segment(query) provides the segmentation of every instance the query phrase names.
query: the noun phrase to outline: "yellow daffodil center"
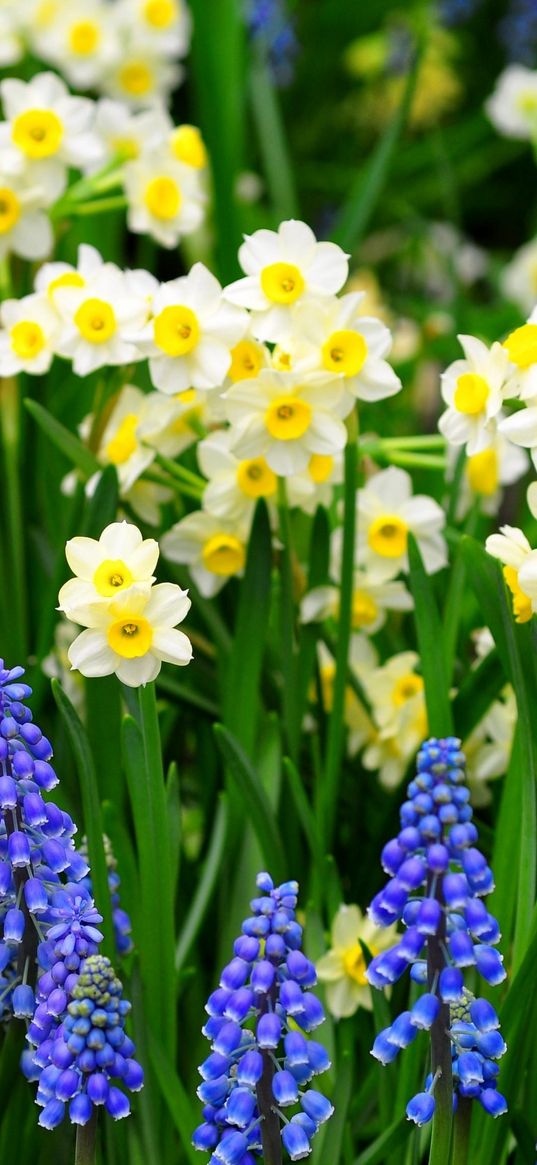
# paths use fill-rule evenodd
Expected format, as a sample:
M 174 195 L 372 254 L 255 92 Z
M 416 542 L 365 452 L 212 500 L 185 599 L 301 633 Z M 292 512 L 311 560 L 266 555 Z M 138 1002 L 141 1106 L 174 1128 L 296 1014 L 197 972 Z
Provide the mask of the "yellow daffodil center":
M 74 321 L 84 339 L 91 343 L 98 344 L 104 344 L 115 334 L 117 327 L 115 314 L 110 304 L 98 298 L 90 298 L 81 304 L 74 316 Z
M 69 46 L 71 50 L 75 55 L 86 56 L 94 52 L 97 48 L 101 39 L 101 31 L 98 25 L 92 21 L 81 21 L 72 25 L 69 35 Z
M 166 308 L 154 319 L 154 340 L 156 345 L 169 356 L 178 357 L 188 355 L 196 346 L 200 337 L 200 329 L 197 317 L 191 309 L 185 306 L 171 306 Z
M 108 643 L 112 650 L 121 656 L 128 659 L 138 658 L 145 655 L 150 649 L 153 639 L 153 632 L 150 623 L 143 617 L 137 616 L 131 617 L 127 616 L 115 622 L 108 628 L 107 635 Z
M 133 581 L 133 577 L 132 573 L 126 564 L 121 560 L 104 560 L 97 569 L 93 577 L 93 584 L 99 595 L 106 597 L 110 597 L 117 592 L 130 586 Z
M 405 554 L 407 549 L 408 533 L 408 524 L 396 514 L 386 514 L 377 518 L 372 522 L 368 532 L 368 542 L 371 549 L 382 557 L 397 558 Z
M 537 113 L 537 92 L 533 90 L 529 90 L 519 94 L 516 100 L 516 104 L 521 112 L 531 114 Z
M 354 592 L 352 602 L 352 623 L 353 629 L 358 629 L 372 625 L 376 620 L 378 613 L 378 606 L 367 592 L 362 591 L 358 589 Z
M 10 341 L 13 352 L 22 360 L 31 360 L 37 356 L 45 347 L 46 341 L 43 331 L 40 325 L 33 321 L 20 321 L 13 326 L 10 332 Z
M 245 567 L 245 548 L 238 538 L 232 535 L 222 533 L 212 536 L 205 545 L 202 552 L 202 558 L 205 568 L 212 573 L 223 576 L 228 576 L 238 573 Z
M 458 411 L 466 415 L 476 415 L 482 412 L 489 396 L 490 390 L 486 380 L 481 376 L 475 373 L 464 373 L 458 377 L 453 400 L 454 406 Z
M 108 461 L 115 465 L 120 465 L 126 462 L 136 450 L 138 444 L 136 434 L 136 429 L 139 419 L 137 414 L 128 414 L 123 419 L 116 432 L 106 446 L 105 453 Z
M 520 586 L 518 579 L 518 573 L 515 567 L 509 566 L 503 566 L 503 573 L 506 584 L 511 592 L 512 598 L 513 612 L 516 622 L 520 623 L 524 623 L 530 620 L 532 616 L 532 605 L 530 597 L 526 595 Z
M 174 398 L 179 403 L 185 406 L 190 404 L 194 407 L 185 408 L 185 411 L 172 422 L 171 429 L 174 434 L 182 435 L 196 431 L 196 426 L 201 423 L 203 414 L 203 405 L 196 403 L 199 399 L 195 389 L 189 389 L 179 394 Z
M 366 964 L 363 952 L 359 943 L 357 943 L 346 949 L 343 955 L 343 961 L 345 974 L 361 986 L 367 986 L 366 969 Z
M 527 368 L 537 361 L 537 324 L 526 324 L 512 332 L 503 343 L 511 361 L 521 369 Z
M 331 455 L 313 454 L 310 458 L 308 465 L 308 471 L 309 475 L 315 484 L 321 484 L 327 481 L 332 473 L 334 465 L 334 459 Z
M 361 334 L 350 330 L 340 330 L 333 333 L 322 346 L 322 362 L 325 370 L 343 374 L 348 378 L 357 375 L 362 368 L 367 357 L 368 351 L 367 343 Z
M 280 371 L 290 371 L 292 367 L 292 357 L 290 353 L 285 351 L 277 344 L 272 353 L 272 363 L 275 368 Z
M 118 81 L 120 86 L 124 92 L 133 97 L 143 97 L 153 89 L 153 76 L 148 66 L 141 60 L 126 62 L 120 69 L 118 75 Z
M 494 448 L 489 448 L 469 458 L 466 467 L 467 479 L 471 489 L 475 492 L 485 496 L 492 496 L 498 487 L 499 479 L 498 454 Z
M 230 379 L 234 383 L 244 379 L 256 378 L 263 364 L 263 349 L 253 341 L 247 340 L 242 340 L 231 351 L 231 363 L 228 374 Z
M 167 176 L 160 176 L 151 180 L 146 187 L 144 197 L 145 204 L 150 213 L 159 220 L 169 221 L 175 218 L 179 212 L 182 201 L 181 192 L 175 180 Z
M 176 13 L 175 6 L 172 0 L 147 0 L 144 6 L 144 15 L 145 19 L 150 26 L 157 29 L 165 29 L 173 23 Z
M 132 137 L 117 137 L 112 140 L 110 144 L 115 152 L 121 160 L 126 161 L 136 160 L 140 154 L 140 147 L 137 141 Z
M 53 279 L 49 284 L 47 290 L 47 294 L 50 301 L 54 304 L 54 295 L 57 290 L 66 287 L 84 287 L 85 281 L 81 275 L 76 271 L 68 271 Z
M 208 160 L 206 148 L 198 128 L 191 125 L 185 124 L 175 128 L 171 135 L 170 144 L 172 154 L 178 160 L 197 169 L 206 168 Z
M 265 413 L 265 423 L 270 435 L 279 440 L 289 440 L 298 439 L 304 435 L 310 426 L 313 411 L 308 403 L 295 396 L 277 398 L 271 404 Z
M 14 227 L 20 218 L 21 210 L 21 205 L 19 200 L 13 191 L 7 188 L 0 188 L 0 234 L 6 233 Z
M 43 2 L 39 4 L 34 12 L 33 20 L 38 27 L 45 27 L 53 22 L 58 12 L 58 4 L 53 1 L 55 0 L 43 0 Z
M 298 267 L 293 264 L 282 262 L 277 262 L 264 267 L 261 272 L 261 288 L 269 300 L 275 303 L 288 305 L 294 303 L 303 293 L 305 286 L 303 277 Z
M 255 499 L 274 495 L 277 488 L 277 478 L 263 457 L 241 461 L 237 471 L 237 482 L 241 491 L 249 497 Z
M 30 159 L 41 159 L 54 155 L 58 150 L 61 144 L 64 131 L 62 123 L 55 113 L 49 110 L 35 109 L 26 111 L 17 116 L 12 125 L 12 139 L 16 146 Z
M 408 701 L 423 691 L 424 684 L 422 677 L 410 672 L 399 677 L 394 686 L 392 693 L 392 702 L 397 707 L 401 707 Z

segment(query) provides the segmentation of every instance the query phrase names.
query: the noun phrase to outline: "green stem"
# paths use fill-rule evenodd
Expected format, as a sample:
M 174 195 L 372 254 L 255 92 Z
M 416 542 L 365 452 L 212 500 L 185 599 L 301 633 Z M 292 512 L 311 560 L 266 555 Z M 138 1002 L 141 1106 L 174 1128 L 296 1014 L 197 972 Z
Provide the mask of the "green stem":
M 323 815 L 326 845 L 329 849 L 332 838 L 337 810 L 340 772 L 345 727 L 344 718 L 349 646 L 352 629 L 352 605 L 354 576 L 355 542 L 357 527 L 356 498 L 358 458 L 358 420 L 354 433 L 350 432 L 345 454 L 343 537 L 340 601 L 333 702 L 329 723 L 324 777 Z
M 297 216 L 298 208 L 293 169 L 290 159 L 283 121 L 277 93 L 270 75 L 265 54 L 260 51 L 254 53 L 250 73 L 250 94 L 253 117 L 256 126 L 258 142 L 268 187 L 276 216 L 278 220 Z
M 274 1074 L 274 1065 L 269 1051 L 263 1051 L 263 1072 L 256 1088 L 258 1107 L 261 1118 L 260 1127 L 265 1165 L 282 1165 L 282 1145 L 279 1118 L 275 1109 L 272 1085 Z M 268 1000 L 265 996 L 261 1005 L 261 1014 L 266 1014 L 268 1010 Z M 272 994 L 273 1006 L 275 1001 L 275 990 Z
M 90 1120 L 83 1126 L 77 1126 L 74 1165 L 95 1165 L 96 1159 L 96 1139 L 98 1112 L 94 1109 Z
M 116 195 L 89 201 L 71 206 L 66 213 L 66 217 L 77 216 L 89 216 L 97 214 L 107 213 L 112 210 L 121 209 L 126 208 L 128 204 L 127 199 L 124 195 Z
M 21 435 L 20 402 L 19 388 L 16 378 L 0 380 L 0 418 L 4 456 L 6 513 L 9 545 L 9 570 L 6 574 L 11 583 L 10 620 L 13 639 L 12 651 L 18 660 L 24 662 L 28 655 L 27 594 L 24 535 L 25 526 L 21 493 L 20 441 Z
M 155 462 L 170 475 L 187 484 L 201 496 L 207 483 L 203 477 L 171 459 L 157 452 L 155 458 Z
M 295 699 L 296 695 L 295 676 L 295 637 L 293 591 L 292 546 L 291 528 L 285 481 L 281 476 L 278 480 L 278 505 L 279 525 L 282 548 L 280 560 L 280 617 L 281 653 L 283 680 L 283 714 L 288 745 L 292 758 L 296 756 L 295 715 Z
M 468 1165 L 468 1155 L 471 1129 L 472 1103 L 470 1099 L 459 1097 L 458 1105 L 454 1120 L 453 1131 L 453 1152 L 451 1165 Z

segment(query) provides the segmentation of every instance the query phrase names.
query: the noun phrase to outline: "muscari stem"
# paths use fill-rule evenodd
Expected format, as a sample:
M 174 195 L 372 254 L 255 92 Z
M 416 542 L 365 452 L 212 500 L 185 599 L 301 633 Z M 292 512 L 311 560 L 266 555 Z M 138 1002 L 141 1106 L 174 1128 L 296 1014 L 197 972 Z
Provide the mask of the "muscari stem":
M 454 1118 L 453 1133 L 453 1144 L 452 1165 L 468 1165 L 468 1155 L 471 1127 L 472 1105 L 470 1098 L 459 1098 L 458 1107 Z
M 260 1126 L 264 1161 L 265 1165 L 282 1165 L 282 1146 L 279 1117 L 275 1109 L 272 1088 L 272 1082 L 275 1070 L 270 1051 L 262 1050 L 263 1072 L 256 1089 L 258 1108 L 261 1119 Z M 269 1010 L 268 1003 L 268 997 L 264 997 L 260 1009 L 261 1014 L 265 1014 Z
M 438 1072 L 434 1094 L 436 1102 L 429 1159 L 429 1165 L 449 1165 L 450 1153 L 453 1097 L 452 1074 L 452 1057 L 451 1044 L 448 1032 L 450 1027 L 450 1010 L 448 1004 L 442 1003 L 437 1017 L 431 1029 L 431 1069 L 433 1076 Z M 445 915 L 443 914 L 437 935 L 429 937 L 427 944 L 427 969 L 429 990 L 434 989 L 437 979 L 445 965 L 445 957 L 442 949 L 446 939 L 446 930 Z M 435 895 L 438 901 L 443 904 L 441 888 L 439 885 Z M 431 893 L 431 883 L 427 890 Z
M 75 1152 L 74 1165 L 95 1165 L 96 1157 L 96 1139 L 98 1114 L 95 1108 L 87 1124 L 77 1127 Z

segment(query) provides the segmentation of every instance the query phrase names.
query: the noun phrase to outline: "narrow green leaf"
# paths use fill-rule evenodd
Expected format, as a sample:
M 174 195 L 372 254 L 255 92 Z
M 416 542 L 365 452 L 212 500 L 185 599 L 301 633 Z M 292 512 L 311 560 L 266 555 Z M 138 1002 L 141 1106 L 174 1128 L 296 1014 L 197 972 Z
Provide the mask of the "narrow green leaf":
M 354 1161 L 354 1165 L 384 1165 L 388 1154 L 396 1150 L 400 1152 L 414 1128 L 410 1122 L 403 1118 L 399 1118 L 380 1134 Z
M 166 801 L 169 831 L 171 866 L 171 882 L 177 895 L 180 860 L 181 834 L 181 810 L 179 776 L 177 764 L 173 761 L 169 766 L 166 783 Z
M 203 921 L 209 903 L 212 897 L 225 852 L 228 821 L 228 810 L 226 796 L 222 794 L 216 813 L 212 833 L 203 868 L 191 905 L 179 935 L 175 953 L 175 968 L 177 972 L 181 970 Z
M 322 628 L 320 624 L 313 623 L 300 625 L 298 657 L 296 671 L 296 690 L 297 730 L 300 735 L 307 703 L 309 690 L 313 674 L 318 642 Z M 330 526 L 328 513 L 324 507 L 319 506 L 317 510 L 312 524 L 308 558 L 309 562 L 308 590 L 327 583 L 329 568 Z M 298 754 L 298 742 L 294 741 L 294 755 Z
M 88 478 L 101 468 L 100 464 L 91 452 L 83 445 L 81 441 L 39 403 L 27 397 L 24 403 L 27 410 L 53 444 L 63 453 L 66 458 Z
M 296 767 L 289 757 L 285 757 L 282 762 L 283 770 L 292 799 L 296 813 L 301 825 L 311 853 L 312 859 L 316 862 L 322 860 L 322 849 L 316 819 L 298 771 Z
M 323 1162 L 340 1162 L 343 1141 L 350 1102 L 353 1095 L 354 1073 L 354 1050 L 355 1034 L 351 1024 L 344 1025 L 339 1024 L 336 1065 L 336 1083 L 332 1098 L 335 1111 L 329 1123 L 322 1129 L 318 1147 L 314 1141 L 313 1165 L 319 1165 Z
M 248 753 L 252 752 L 257 733 L 260 701 L 260 680 L 270 609 L 272 552 L 272 538 L 266 505 L 261 501 L 257 506 L 250 536 L 245 573 L 242 584 L 226 681 L 226 696 L 224 706 L 224 720 L 229 729 L 245 748 Z
M 453 716 L 457 734 L 464 740 L 474 729 L 486 713 L 494 700 L 498 697 L 506 683 L 506 676 L 498 652 L 494 647 L 483 659 L 478 666 L 472 669 L 464 679 L 453 702 Z
M 168 1106 L 171 1118 L 179 1135 L 184 1152 L 188 1161 L 193 1165 L 199 1165 L 198 1155 L 191 1142 L 192 1134 L 196 1125 L 199 1121 L 191 1103 L 189 1096 L 173 1065 L 152 1032 L 149 1032 L 149 1038 L 150 1058 L 162 1092 Z
M 88 850 L 94 900 L 103 918 L 103 953 L 114 959 L 113 929 L 110 894 L 103 839 L 103 827 L 101 806 L 94 762 L 86 731 L 77 713 L 57 679 L 52 679 L 51 686 L 55 701 L 64 722 L 75 760 L 79 778 L 84 820 L 84 826 L 88 841 Z
M 236 738 L 222 725 L 215 725 L 214 730 L 218 746 L 235 786 L 242 798 L 250 821 L 256 834 L 268 867 L 276 881 L 282 881 L 285 876 L 289 876 L 289 863 L 283 850 L 279 829 L 268 797 L 252 764 Z
M 410 533 L 408 550 L 410 573 L 410 588 L 414 599 L 415 609 L 415 622 L 425 688 L 425 698 L 427 710 L 429 733 L 442 737 L 450 734 L 453 730 L 448 678 L 446 672 L 443 648 L 443 629 L 430 578 L 425 571 L 418 545 Z
M 277 222 L 285 219 L 298 217 L 298 207 L 294 176 L 278 95 L 263 49 L 251 53 L 250 82 L 250 97 L 253 116 L 257 131 L 257 139 L 268 189 Z
M 88 500 L 81 533 L 89 537 L 99 538 L 104 528 L 109 524 L 115 521 L 117 513 L 119 494 L 118 479 L 115 466 L 109 465 L 103 469 L 93 495 Z

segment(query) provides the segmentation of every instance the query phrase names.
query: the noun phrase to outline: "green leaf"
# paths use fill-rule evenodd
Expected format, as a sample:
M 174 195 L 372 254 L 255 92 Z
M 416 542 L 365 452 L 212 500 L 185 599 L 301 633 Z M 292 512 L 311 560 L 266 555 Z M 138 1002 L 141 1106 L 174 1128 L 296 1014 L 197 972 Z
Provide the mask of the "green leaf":
M 443 650 L 443 629 L 430 578 L 425 571 L 419 548 L 411 533 L 408 540 L 408 552 L 410 572 L 410 588 L 414 599 L 416 631 L 424 681 L 429 733 L 441 737 L 451 734 L 453 730 L 452 712 L 449 694 L 449 686 Z
M 188 1094 L 173 1065 L 150 1030 L 149 1039 L 150 1059 L 175 1127 L 179 1135 L 184 1152 L 188 1161 L 193 1165 L 199 1165 L 198 1153 L 192 1146 L 192 1133 L 199 1120 L 199 1114 L 195 1112 Z
M 74 755 L 79 778 L 84 820 L 84 826 L 88 843 L 88 851 L 94 900 L 103 918 L 103 928 L 104 939 L 102 951 L 113 960 L 115 953 L 114 947 L 111 902 L 103 839 L 103 825 L 100 799 L 93 757 L 84 726 L 57 679 L 52 679 L 51 686 L 55 701 L 64 722 Z
M 251 60 L 250 73 L 250 97 L 253 116 L 257 131 L 258 146 L 262 161 L 268 189 L 277 222 L 286 219 L 299 217 L 294 175 L 286 138 L 285 127 L 281 112 L 278 94 L 262 48 L 250 53 Z
M 103 469 L 93 495 L 88 500 L 81 533 L 88 537 L 99 538 L 105 527 L 116 520 L 119 496 L 118 479 L 115 466 L 109 465 Z
M 266 505 L 262 502 L 257 506 L 250 536 L 245 573 L 241 588 L 232 646 L 226 680 L 226 695 L 223 715 L 226 725 L 249 753 L 253 750 L 258 728 L 260 696 L 260 681 L 270 610 L 272 554 L 272 538 Z
M 228 821 L 228 810 L 226 796 L 222 793 L 216 813 L 210 841 L 202 872 L 189 910 L 179 935 L 175 953 L 175 968 L 177 972 L 181 970 L 203 921 L 209 903 L 213 895 L 217 879 L 225 853 Z
M 321 1132 L 318 1145 L 314 1140 L 314 1152 L 312 1158 L 312 1165 L 320 1165 L 324 1162 L 341 1162 L 341 1154 L 349 1107 L 354 1091 L 354 1051 L 355 1035 L 352 1024 L 339 1024 L 336 1066 L 336 1084 L 332 1098 L 335 1111 L 330 1121 Z
M 218 746 L 231 778 L 243 801 L 249 819 L 256 834 L 268 868 L 276 881 L 282 881 L 285 876 L 289 876 L 289 862 L 284 852 L 276 819 L 267 795 L 255 770 L 246 754 L 237 740 L 223 725 L 215 725 L 214 730 Z
M 321 862 L 323 859 L 321 841 L 319 835 L 316 819 L 298 771 L 296 767 L 289 757 L 284 757 L 282 764 L 284 775 L 290 792 L 297 817 L 300 822 L 314 862 Z
M 53 444 L 63 453 L 66 458 L 88 478 L 101 469 L 100 464 L 94 456 L 82 443 L 78 438 L 74 435 L 37 401 L 27 398 L 24 403 L 27 410 Z
M 168 820 L 171 864 L 171 882 L 173 887 L 177 888 L 179 875 L 181 838 L 181 809 L 179 775 L 177 764 L 173 761 L 169 766 L 166 783 L 166 803 Z
M 492 703 L 500 694 L 506 683 L 506 676 L 497 650 L 493 648 L 476 667 L 471 670 L 462 683 L 452 705 L 454 722 L 457 734 L 464 740 L 470 734 L 486 713 Z
M 403 1118 L 399 1118 L 380 1134 L 355 1160 L 353 1165 L 384 1165 L 388 1154 L 395 1150 L 400 1151 L 414 1129 L 411 1123 Z

